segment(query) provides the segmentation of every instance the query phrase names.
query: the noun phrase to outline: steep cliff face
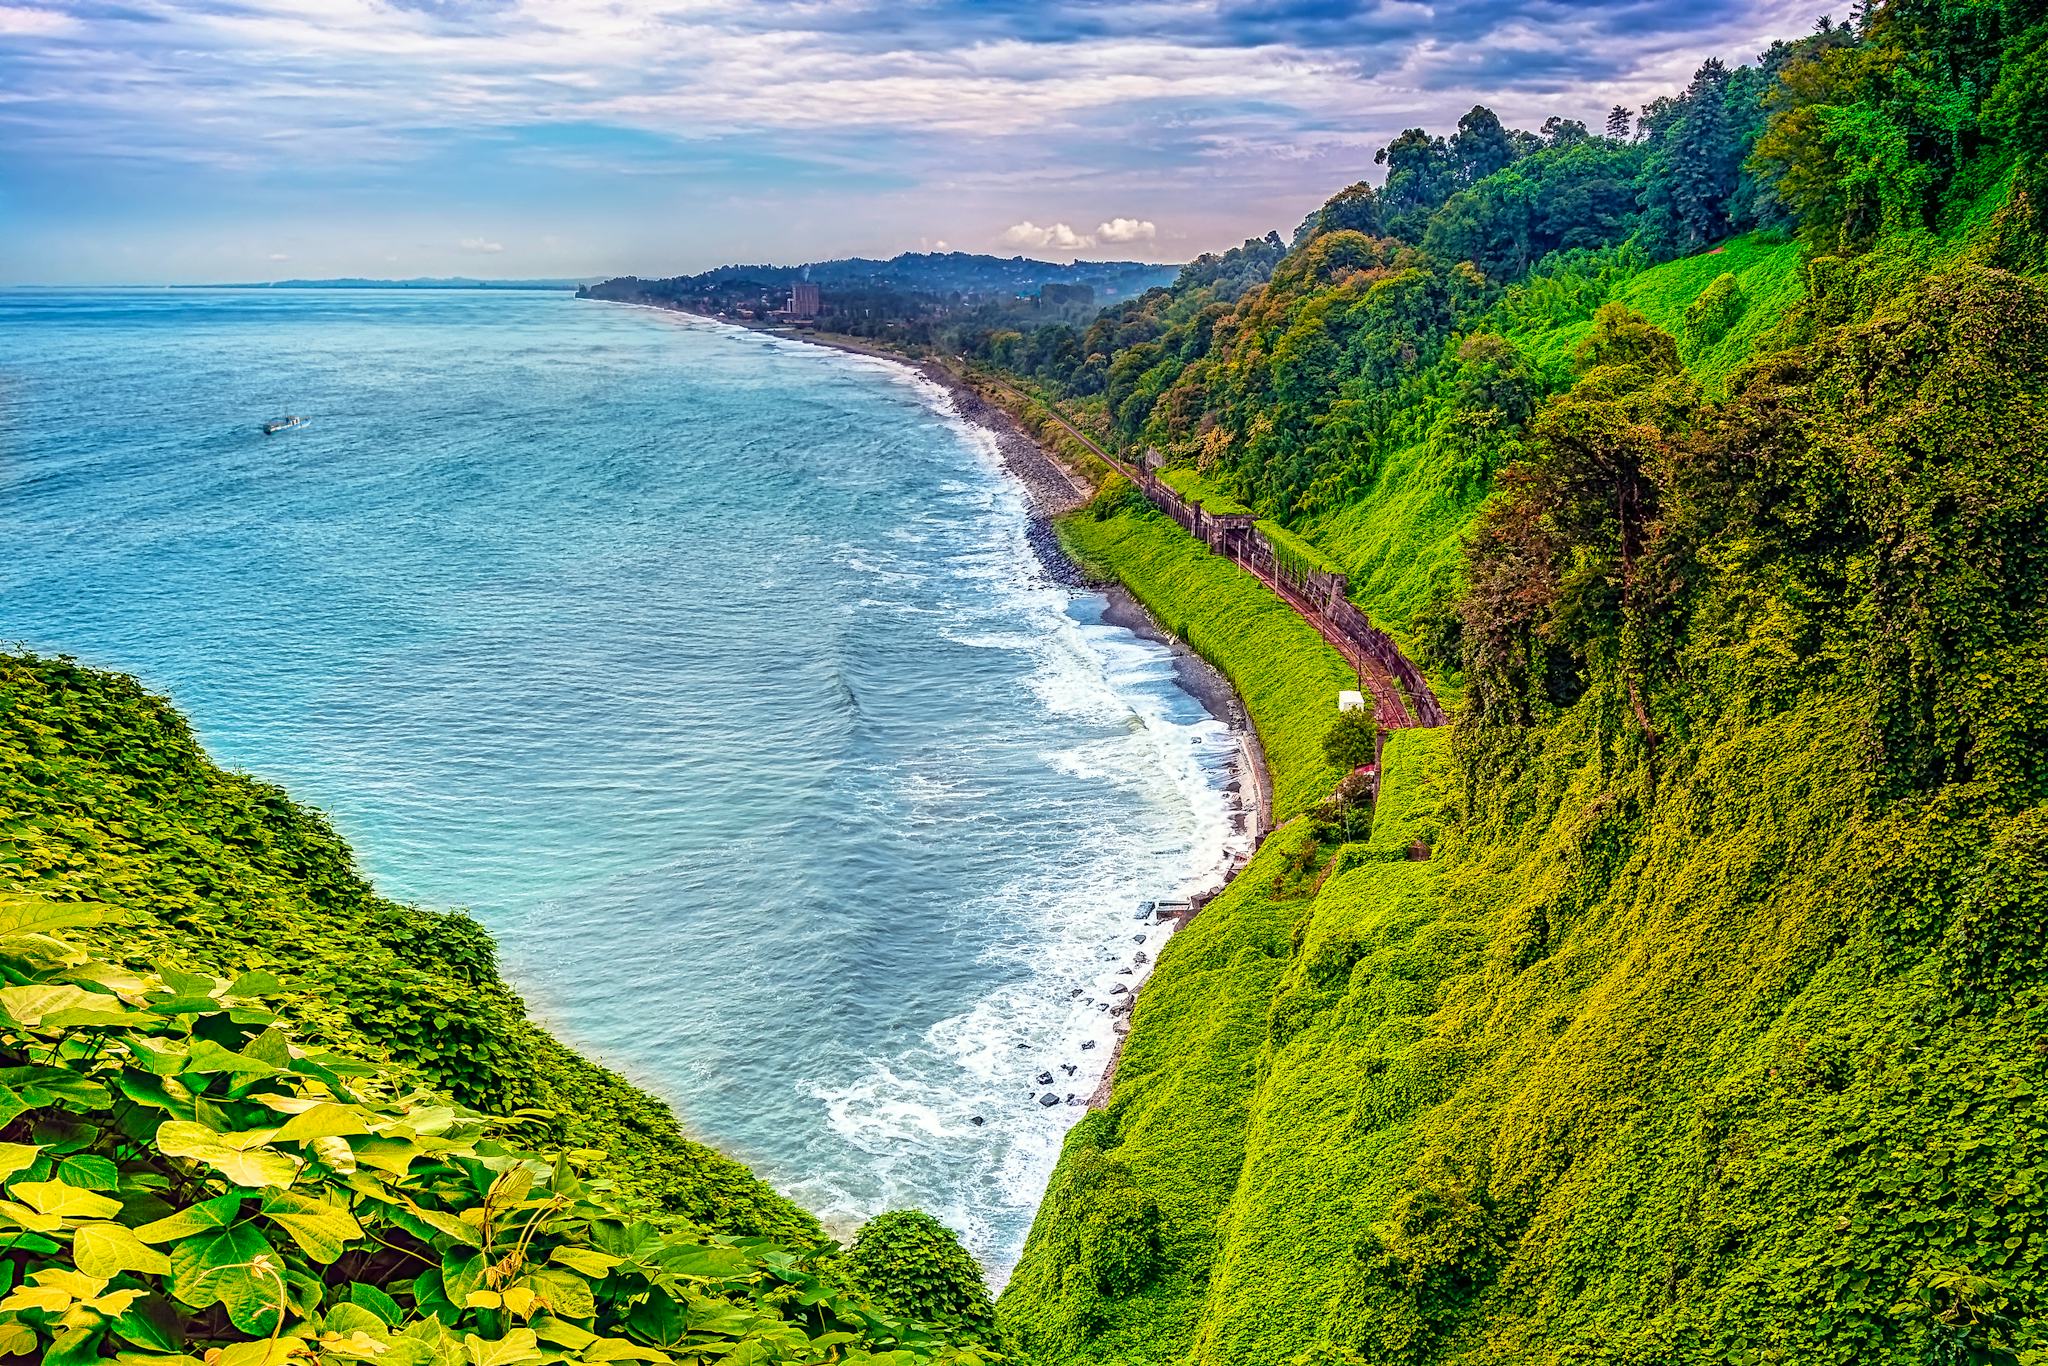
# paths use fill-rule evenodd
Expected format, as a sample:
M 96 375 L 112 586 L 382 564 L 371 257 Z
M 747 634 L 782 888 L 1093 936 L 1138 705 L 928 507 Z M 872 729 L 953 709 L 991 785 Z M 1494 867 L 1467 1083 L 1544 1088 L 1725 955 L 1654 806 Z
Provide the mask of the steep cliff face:
M 1166 949 L 1142 1000 L 1109 1106 L 1075 1130 L 1001 1314 L 1027 1353 L 1044 1362 L 2022 1362 L 2048 1353 L 2048 803 L 2048 295 L 2023 195 L 1965 244 L 1806 260 L 1768 319 L 1745 317 L 1741 355 L 1721 347 L 1731 272 L 1683 261 L 1639 277 L 1563 340 L 1525 331 L 1526 355 L 1568 357 L 1491 494 L 1460 517 L 1456 603 L 1413 615 L 1410 635 L 1449 640 L 1435 658 L 1460 706 L 1452 729 L 1392 736 L 1371 841 L 1340 846 L 1310 818 L 1277 833 L 1242 877 Z M 1429 447 L 1392 464 L 1337 527 L 1381 520 L 1428 474 Z

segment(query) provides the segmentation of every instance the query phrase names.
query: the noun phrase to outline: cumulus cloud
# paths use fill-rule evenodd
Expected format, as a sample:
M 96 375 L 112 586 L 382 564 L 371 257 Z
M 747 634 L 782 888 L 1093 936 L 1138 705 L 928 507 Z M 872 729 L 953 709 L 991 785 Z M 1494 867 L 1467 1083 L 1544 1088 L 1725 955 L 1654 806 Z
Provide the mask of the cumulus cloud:
M 1123 245 L 1154 242 L 1158 236 L 1156 224 L 1150 220 L 1116 217 L 1100 224 L 1091 232 L 1079 232 L 1063 221 L 1042 226 L 1028 219 L 1012 225 L 1004 231 L 999 240 L 1005 246 L 1066 252 L 1086 250 L 1100 245 Z
M 503 243 L 479 237 L 470 237 L 461 240 L 458 245 L 462 251 L 479 254 L 498 254 L 504 251 Z
M 1094 234 L 1096 242 L 1108 244 L 1124 244 L 1155 241 L 1157 237 L 1156 224 L 1149 220 L 1115 217 L 1099 225 Z
M 1027 219 L 1012 225 L 1004 231 L 999 240 L 1006 246 L 1063 251 L 1079 251 L 1094 245 L 1094 235 L 1079 233 L 1065 222 L 1057 222 L 1043 227 Z
M 288 254 L 281 252 L 274 252 L 269 254 L 268 260 L 272 262 L 287 262 L 290 258 Z

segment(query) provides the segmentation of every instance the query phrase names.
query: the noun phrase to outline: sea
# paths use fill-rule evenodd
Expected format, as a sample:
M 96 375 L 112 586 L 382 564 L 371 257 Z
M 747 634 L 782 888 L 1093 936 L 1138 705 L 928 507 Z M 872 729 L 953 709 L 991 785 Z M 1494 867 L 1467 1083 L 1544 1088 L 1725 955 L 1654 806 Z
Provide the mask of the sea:
M 999 1286 L 1016 1259 L 1058 1153 L 1115 1044 L 1112 1001 L 1142 978 L 1166 931 L 1140 909 L 1211 885 L 1246 840 L 1234 810 L 1239 741 L 1186 689 L 1170 649 L 1105 620 L 1105 599 L 1050 576 L 1027 545 L 1028 507 L 986 432 L 961 420 L 943 391 L 902 366 L 673 314 L 537 292 L 377 290 L 0 290 L 0 640 L 131 673 L 181 708 L 217 761 L 276 782 L 328 814 L 382 894 L 426 907 L 467 909 L 498 936 L 506 976 L 557 1034 L 673 1104 L 688 1132 L 745 1162 L 844 1236 L 888 1208 L 924 1208 L 957 1229 Z M 266 437 L 259 424 L 289 412 L 307 425 Z

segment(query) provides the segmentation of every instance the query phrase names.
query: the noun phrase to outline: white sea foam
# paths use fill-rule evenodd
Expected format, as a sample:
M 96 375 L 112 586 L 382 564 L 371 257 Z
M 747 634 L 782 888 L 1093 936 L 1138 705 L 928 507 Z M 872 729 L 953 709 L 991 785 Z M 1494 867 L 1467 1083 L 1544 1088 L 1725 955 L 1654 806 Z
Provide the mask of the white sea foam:
M 1101 727 L 1086 740 L 1040 752 L 1048 770 L 1124 790 L 1140 814 L 1132 820 L 1074 830 L 1058 863 L 1002 870 L 958 913 L 997 930 L 983 960 L 1001 979 L 963 1011 L 942 1019 L 892 1055 L 870 1057 L 849 1076 L 815 1079 L 811 1086 L 836 1134 L 871 1156 L 880 1198 L 853 1199 L 820 1178 L 798 1194 L 852 1223 L 900 1200 L 922 1200 L 963 1235 L 999 1285 L 1007 1276 L 1068 1129 L 1099 1082 L 1115 1046 L 1114 988 L 1136 991 L 1156 961 L 1169 927 L 1133 916 L 1140 901 L 1180 899 L 1212 883 L 1246 846 L 1225 791 L 1241 749 L 1228 727 L 1199 710 L 1179 687 L 1170 650 L 1087 618 L 1073 594 L 1039 575 L 1026 542 L 1023 500 L 1012 484 L 993 482 L 981 488 L 940 486 L 976 505 L 974 547 L 947 560 L 948 578 L 973 592 L 956 597 L 934 584 L 950 615 L 942 637 L 965 648 L 1014 652 L 1029 658 L 1024 684 L 1043 713 Z M 920 827 L 974 819 L 969 795 L 935 774 L 917 771 L 898 785 L 911 822 Z M 992 437 L 960 418 L 943 389 L 904 373 L 994 473 L 1000 466 Z M 921 1172 L 935 1163 L 966 1174 L 939 1199 Z

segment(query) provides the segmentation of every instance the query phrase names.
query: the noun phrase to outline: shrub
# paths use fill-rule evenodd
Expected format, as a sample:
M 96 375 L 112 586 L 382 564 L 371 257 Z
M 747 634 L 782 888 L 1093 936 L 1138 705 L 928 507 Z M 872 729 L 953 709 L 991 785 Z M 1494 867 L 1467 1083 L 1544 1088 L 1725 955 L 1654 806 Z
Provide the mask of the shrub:
M 1746 306 L 1746 301 L 1737 278 L 1732 272 L 1722 272 L 1687 306 L 1682 324 L 1687 338 L 1698 345 L 1711 345 L 1721 340 L 1740 317 Z
M 1157 1267 L 1160 1248 L 1158 1206 L 1126 1177 L 1106 1180 L 1093 1194 L 1089 1204 L 1089 1216 L 1081 1231 L 1081 1262 L 1100 1294 L 1121 1297 L 1135 1293 L 1150 1279 Z
M 887 1312 L 984 1340 L 994 1333 L 994 1311 L 981 1269 L 951 1230 L 930 1215 L 913 1209 L 883 1213 L 866 1222 L 838 1266 L 845 1278 Z
M 1149 501 L 1142 492 L 1123 475 L 1112 472 L 1105 478 L 1086 510 L 1094 521 L 1107 521 L 1125 512 L 1145 509 Z
M 1331 765 L 1348 773 L 1360 767 L 1374 763 L 1377 756 L 1379 729 L 1375 715 L 1368 707 L 1355 710 L 1338 712 L 1323 737 L 1323 752 Z

